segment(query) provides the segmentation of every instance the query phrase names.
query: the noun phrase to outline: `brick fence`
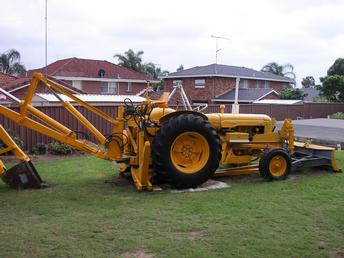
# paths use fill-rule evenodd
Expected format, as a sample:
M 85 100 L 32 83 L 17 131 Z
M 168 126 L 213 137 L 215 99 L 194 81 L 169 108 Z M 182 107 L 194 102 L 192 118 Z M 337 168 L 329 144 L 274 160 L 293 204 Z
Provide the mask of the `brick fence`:
M 240 113 L 262 114 L 266 114 L 279 120 L 282 120 L 288 117 L 294 119 L 325 118 L 329 115 L 338 112 L 344 112 L 344 104 L 328 103 L 303 103 L 305 104 L 293 105 L 282 105 L 260 104 L 250 104 L 240 105 Z M 38 143 L 44 143 L 44 144 L 54 141 L 52 139 L 29 129 L 16 125 L 15 123 L 1 115 L 0 116 L 0 123 L 10 134 L 20 136 L 23 140 L 25 144 L 24 148 L 27 150 L 32 148 Z M 72 130 L 77 131 L 82 131 L 86 132 L 85 128 L 67 111 L 62 107 L 51 106 L 49 107 L 38 107 L 38 109 L 58 121 L 62 123 Z M 112 126 L 108 122 L 82 107 L 76 107 L 102 134 L 111 134 Z M 100 110 L 115 118 L 117 114 L 117 107 L 113 106 L 97 106 Z M 219 105 L 209 105 L 205 112 L 208 113 L 215 113 L 219 112 Z M 226 109 L 225 112 L 231 112 L 231 105 L 226 105 Z M 18 111 L 18 108 L 13 108 L 13 110 Z

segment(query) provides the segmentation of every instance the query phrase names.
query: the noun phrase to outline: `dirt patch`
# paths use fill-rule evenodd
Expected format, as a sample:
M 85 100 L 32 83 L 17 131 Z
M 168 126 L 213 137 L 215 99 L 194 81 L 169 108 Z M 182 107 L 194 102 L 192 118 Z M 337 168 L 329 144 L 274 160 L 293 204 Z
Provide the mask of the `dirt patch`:
M 152 258 L 156 255 L 140 250 L 136 250 L 138 251 L 130 252 L 126 252 L 121 254 L 121 257 L 124 258 Z
M 78 238 L 73 236 L 67 236 L 67 239 L 70 240 L 78 240 Z
M 83 156 L 85 156 L 85 154 L 81 153 L 73 153 L 75 154 L 65 155 L 54 155 L 50 154 L 40 155 L 29 155 L 30 158 L 32 162 L 45 162 L 55 160 L 59 160 L 69 158 L 75 158 Z M 13 156 L 2 156 L 0 157 L 3 162 L 8 163 L 17 163 L 18 161 L 18 160 L 15 156 L 11 155 Z
M 334 258 L 344 258 L 344 251 L 340 250 L 336 249 L 338 250 L 331 251 L 329 257 Z
M 198 240 L 204 237 L 205 235 L 205 231 L 201 230 L 197 230 L 199 231 L 194 231 L 190 232 L 188 238 L 191 240 Z
M 114 187 L 123 187 L 136 189 L 133 181 L 130 175 L 127 176 L 122 174 L 118 176 L 115 176 L 111 179 L 110 180 L 106 180 L 105 183 L 107 183 Z
M 53 235 L 49 237 L 50 240 L 55 241 L 59 241 L 60 239 L 61 238 L 57 235 Z
M 324 241 L 319 241 L 318 244 L 319 249 L 325 249 L 326 247 L 326 242 Z

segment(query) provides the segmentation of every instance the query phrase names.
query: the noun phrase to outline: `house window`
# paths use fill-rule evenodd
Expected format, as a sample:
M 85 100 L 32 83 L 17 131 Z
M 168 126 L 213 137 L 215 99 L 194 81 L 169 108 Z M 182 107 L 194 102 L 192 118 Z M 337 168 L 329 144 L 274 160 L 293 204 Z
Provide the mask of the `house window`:
M 72 80 L 63 80 L 63 81 L 71 86 L 75 86 L 72 84 L 74 84 Z
M 264 83 L 264 87 L 265 89 L 270 88 L 269 81 L 265 81 Z
M 183 85 L 182 84 L 182 80 L 173 80 L 173 87 L 175 87 L 179 84 Z
M 132 82 L 128 82 L 128 86 L 127 91 L 129 91 L 127 92 L 132 91 Z
M 248 89 L 248 80 L 245 79 L 241 79 L 239 83 L 239 88 L 242 89 Z
M 195 88 L 205 88 L 205 79 L 196 79 L 195 82 Z
M 269 88 L 269 82 L 268 81 L 258 80 L 257 79 L 256 88 Z
M 117 94 L 117 86 L 116 82 L 102 82 L 101 85 L 101 94 Z
M 80 90 L 82 89 L 82 81 L 76 80 L 75 82 L 74 80 L 72 86 Z

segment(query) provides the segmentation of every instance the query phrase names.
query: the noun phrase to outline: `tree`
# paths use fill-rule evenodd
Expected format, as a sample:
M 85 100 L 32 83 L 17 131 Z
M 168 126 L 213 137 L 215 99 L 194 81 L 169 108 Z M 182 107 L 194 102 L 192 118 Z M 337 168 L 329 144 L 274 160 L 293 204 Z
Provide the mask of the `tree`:
M 315 80 L 313 76 L 305 76 L 307 77 L 303 78 L 301 84 L 302 84 L 304 88 L 314 88 L 315 86 Z
M 179 72 L 179 71 L 183 71 L 184 70 L 184 66 L 181 64 L 177 69 L 176 71 Z
M 344 58 L 339 58 L 337 59 L 336 59 L 333 65 L 329 68 L 327 72 L 327 76 L 320 78 L 320 80 L 322 84 L 318 86 L 317 87 L 317 88 L 320 92 L 320 97 L 325 97 L 328 101 L 335 102 L 344 102 Z
M 328 69 L 327 74 L 328 76 L 335 75 L 344 75 L 344 58 L 339 58 L 337 59 L 336 59 L 333 65 Z
M 154 63 L 148 62 L 150 63 L 145 63 L 143 66 L 144 70 L 143 72 L 149 75 L 153 78 L 155 79 L 159 79 L 159 76 L 168 74 L 170 73 L 166 70 L 161 70 L 161 68 L 156 66 Z
M 296 77 L 295 73 L 294 72 L 294 66 L 290 64 L 282 65 L 280 65 L 276 62 L 270 62 L 262 67 L 261 71 L 264 72 L 268 72 L 281 76 L 285 76 L 290 78 L 294 80 Z
M 144 67 L 142 64 L 142 59 L 141 57 L 144 53 L 144 51 L 139 51 L 136 53 L 131 49 L 130 49 L 123 54 L 125 55 L 119 54 L 114 55 L 114 58 L 118 58 L 118 65 L 140 72 L 144 72 Z
M 284 91 L 280 92 L 280 98 L 283 99 L 288 99 L 303 100 L 308 94 L 303 91 L 302 89 L 297 88 L 294 88 L 290 89 L 285 89 Z
M 25 71 L 25 67 L 24 65 L 20 63 L 20 54 L 17 50 L 13 49 L 11 49 L 4 53 L 0 54 L 0 71 L 5 73 L 14 75 L 18 75 L 24 72 Z
M 325 97 L 328 100 L 332 102 L 344 102 L 344 76 L 342 75 L 331 75 L 319 79 L 322 83 L 322 85 L 318 86 L 319 92 L 320 90 L 320 95 Z

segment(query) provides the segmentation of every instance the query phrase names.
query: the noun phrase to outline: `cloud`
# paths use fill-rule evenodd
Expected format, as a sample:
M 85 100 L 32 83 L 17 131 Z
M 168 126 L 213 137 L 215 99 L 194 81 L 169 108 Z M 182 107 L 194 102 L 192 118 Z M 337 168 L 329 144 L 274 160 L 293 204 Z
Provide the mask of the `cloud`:
M 73 56 L 114 61 L 113 54 L 122 53 L 130 48 L 136 51 L 144 50 L 144 61 L 160 64 L 163 69 L 174 71 L 181 63 L 186 67 L 209 64 L 215 62 L 215 41 L 210 35 L 229 37 L 229 41 L 219 40 L 219 63 L 244 66 L 259 69 L 267 62 L 276 61 L 282 64 L 293 63 L 299 82 L 305 75 L 312 75 L 317 78 L 324 75 L 336 58 L 343 54 L 343 19 L 344 5 L 340 0 L 322 1 L 295 0 L 287 1 L 278 0 L 242 1 L 225 0 L 203 1 L 186 1 L 178 0 L 167 2 L 149 0 L 143 1 L 113 1 L 109 0 L 87 1 L 48 0 L 49 62 L 59 59 Z M 38 0 L 27 1 L 13 0 L 2 4 L 2 14 L 0 18 L 0 53 L 12 48 L 17 48 L 22 54 L 22 60 L 28 68 L 36 68 L 44 64 L 44 1 Z

